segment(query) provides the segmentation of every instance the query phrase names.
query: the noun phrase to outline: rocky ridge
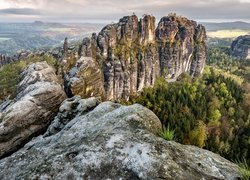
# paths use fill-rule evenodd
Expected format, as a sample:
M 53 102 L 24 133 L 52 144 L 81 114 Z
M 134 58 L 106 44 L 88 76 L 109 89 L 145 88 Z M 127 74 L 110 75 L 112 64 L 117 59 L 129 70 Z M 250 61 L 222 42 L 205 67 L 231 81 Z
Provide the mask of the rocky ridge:
M 69 46 L 66 39 L 63 47 L 46 53 L 50 54 L 62 62 L 59 71 L 59 77 L 64 78 L 64 87 L 68 96 L 73 97 L 67 99 L 54 69 L 44 62 L 36 63 L 29 66 L 22 72 L 22 80 L 18 86 L 18 95 L 14 101 L 10 100 L 0 103 L 0 179 L 235 179 L 239 178 L 238 166 L 211 152 L 192 146 L 186 146 L 170 141 L 166 141 L 158 136 L 162 129 L 161 123 L 154 113 L 140 105 L 124 106 L 111 102 L 101 102 L 101 99 L 127 99 L 130 94 L 140 91 L 147 86 L 153 85 L 156 78 L 162 76 L 167 80 L 176 78 L 183 72 L 187 72 L 193 76 L 203 72 L 205 58 L 205 31 L 204 27 L 191 20 L 173 15 L 162 18 L 156 29 L 155 24 L 155 17 L 147 15 L 140 20 L 135 15 L 122 18 L 119 23 L 106 26 L 99 34 L 93 34 L 91 38 L 85 38 L 79 46 Z M 83 99 L 92 96 L 100 96 L 100 98 L 94 98 Z
M 220 156 L 208 151 L 192 146 L 181 145 L 171 141 L 167 141 L 157 136 L 161 130 L 161 123 L 154 113 L 142 106 L 137 104 L 130 106 L 124 106 L 110 102 L 105 102 L 101 103 L 99 99 L 94 98 L 86 99 L 82 99 L 78 96 L 65 100 L 61 105 L 59 113 L 45 134 L 34 139 L 17 152 L 6 158 L 0 160 L 0 179 L 108 179 L 214 179 L 237 179 L 239 176 L 238 171 L 238 167 Z
M 246 35 L 244 36 L 240 36 L 234 40 L 231 46 L 231 53 L 234 58 L 243 59 L 250 59 L 250 35 Z
M 5 156 L 21 147 L 32 138 L 36 135 L 42 132 L 47 128 L 51 121 L 57 113 L 59 107 L 61 103 L 66 97 L 66 95 L 58 81 L 54 69 L 45 62 L 39 62 L 29 66 L 23 71 L 22 76 L 22 81 L 18 85 L 18 93 L 16 99 L 12 101 L 6 101 L 0 105 L 0 158 Z

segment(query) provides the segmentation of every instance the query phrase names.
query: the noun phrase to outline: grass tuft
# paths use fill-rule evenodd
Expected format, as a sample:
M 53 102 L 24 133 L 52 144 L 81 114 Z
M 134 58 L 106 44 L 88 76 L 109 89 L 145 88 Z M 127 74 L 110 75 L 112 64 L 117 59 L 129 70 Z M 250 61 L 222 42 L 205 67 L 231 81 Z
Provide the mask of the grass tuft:
M 170 141 L 174 140 L 175 136 L 175 130 L 171 130 L 168 124 L 167 129 L 164 125 L 163 128 L 163 129 L 161 133 L 160 134 L 161 137 L 168 141 Z
M 238 165 L 239 166 L 241 175 L 243 180 L 249 180 L 250 178 L 250 166 L 247 164 L 246 159 L 243 158 L 242 160 L 237 160 L 236 162 Z

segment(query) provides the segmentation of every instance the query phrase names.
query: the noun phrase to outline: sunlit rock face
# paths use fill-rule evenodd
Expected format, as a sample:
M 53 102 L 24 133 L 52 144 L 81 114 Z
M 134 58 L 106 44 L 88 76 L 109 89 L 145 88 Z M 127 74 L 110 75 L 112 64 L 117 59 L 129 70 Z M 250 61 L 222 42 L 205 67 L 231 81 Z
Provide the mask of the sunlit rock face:
M 189 20 L 183 17 L 169 16 L 161 19 L 156 30 L 156 39 L 158 42 L 160 65 L 161 75 L 166 76 L 172 79 L 178 77 L 182 72 L 187 72 L 193 76 L 195 76 L 203 72 L 206 56 L 206 44 L 205 46 L 206 32 L 204 26 L 198 25 L 195 21 Z

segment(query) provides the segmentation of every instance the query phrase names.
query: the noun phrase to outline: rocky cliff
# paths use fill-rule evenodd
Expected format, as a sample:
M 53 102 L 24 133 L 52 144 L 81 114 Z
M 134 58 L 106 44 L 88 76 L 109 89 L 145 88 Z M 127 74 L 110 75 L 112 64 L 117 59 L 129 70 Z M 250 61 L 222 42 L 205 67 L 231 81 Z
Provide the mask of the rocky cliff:
M 104 27 L 99 34 L 93 34 L 91 38 L 85 38 L 79 47 L 77 55 L 73 55 L 76 59 L 72 60 L 72 53 L 70 58 L 66 59 L 66 64 L 75 64 L 74 67 L 64 69 L 66 80 L 66 90 L 74 93 L 69 95 L 81 94 L 80 89 L 86 89 L 87 84 L 98 84 L 95 86 L 91 85 L 89 89 L 103 85 L 98 91 L 92 92 L 92 96 L 103 94 L 103 88 L 107 99 L 127 99 L 129 95 L 140 91 L 145 87 L 153 85 L 157 77 L 162 76 L 168 79 L 176 79 L 182 72 L 187 72 L 194 77 L 202 72 L 205 64 L 206 54 L 206 48 L 205 41 L 206 35 L 205 28 L 194 21 L 172 15 L 162 18 L 156 28 L 155 16 L 146 15 L 140 20 L 134 15 L 121 18 L 118 23 L 111 24 Z M 97 73 L 93 82 L 89 82 L 91 78 L 81 85 L 76 87 L 73 82 L 75 78 L 80 79 L 85 79 L 83 75 L 84 71 L 72 74 L 72 69 L 76 69 L 78 65 L 77 59 L 80 58 L 93 63 L 96 69 L 99 69 L 100 73 Z
M 149 110 L 140 105 L 124 106 L 110 102 L 105 102 L 101 103 L 99 99 L 94 98 L 82 99 L 76 96 L 63 102 L 57 116 L 45 134 L 34 139 L 17 152 L 6 158 L 0 160 L 0 179 L 60 179 L 146 179 L 190 179 L 194 180 L 203 179 L 237 179 L 239 176 L 237 166 L 217 155 L 211 152 L 192 146 L 183 145 L 170 141 L 166 141 L 158 136 L 162 126 L 160 120 Z
M 233 57 L 240 59 L 250 59 L 250 35 L 246 35 L 244 36 L 240 36 L 234 40 L 231 46 L 231 53 Z
M 6 101 L 0 105 L 0 158 L 5 156 L 21 147 L 28 141 L 36 135 L 42 132 L 47 128 L 51 121 L 57 113 L 60 105 L 62 101 L 66 98 L 66 94 L 64 93 L 63 89 L 59 83 L 55 73 L 55 70 L 51 67 L 45 62 L 38 62 L 40 63 L 33 64 L 29 66 L 23 71 L 22 76 L 22 81 L 18 85 L 18 93 L 16 99 L 12 101 Z

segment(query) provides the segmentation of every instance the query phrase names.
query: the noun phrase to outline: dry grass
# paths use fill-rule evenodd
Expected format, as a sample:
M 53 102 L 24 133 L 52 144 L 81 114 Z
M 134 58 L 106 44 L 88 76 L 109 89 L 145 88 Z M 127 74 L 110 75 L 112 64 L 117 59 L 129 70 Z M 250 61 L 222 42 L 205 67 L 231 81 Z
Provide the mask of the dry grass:
M 207 32 L 208 37 L 215 38 L 235 38 L 242 35 L 249 35 L 250 33 L 250 29 L 249 31 L 245 30 L 239 30 L 235 29 L 237 30 L 221 30 L 209 32 Z

